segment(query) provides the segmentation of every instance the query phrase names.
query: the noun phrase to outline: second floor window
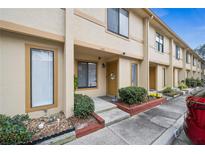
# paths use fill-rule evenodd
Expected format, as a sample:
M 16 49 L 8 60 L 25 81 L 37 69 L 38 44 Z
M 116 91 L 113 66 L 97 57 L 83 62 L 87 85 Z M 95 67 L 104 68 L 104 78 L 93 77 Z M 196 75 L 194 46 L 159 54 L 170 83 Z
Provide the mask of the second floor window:
M 180 48 L 177 44 L 176 46 L 176 59 L 179 60 L 180 58 Z
M 196 66 L 196 60 L 193 56 L 193 66 Z
M 190 55 L 187 51 L 186 53 L 186 63 L 189 64 L 190 62 Z
M 156 45 L 157 51 L 158 51 L 163 53 L 164 51 L 164 37 L 158 33 L 156 33 Z
M 129 17 L 128 11 L 124 9 L 114 8 L 108 8 L 107 11 L 107 24 L 108 30 L 112 32 L 123 36 L 128 37 L 129 30 L 128 29 L 128 20 L 129 22 L 128 15 Z

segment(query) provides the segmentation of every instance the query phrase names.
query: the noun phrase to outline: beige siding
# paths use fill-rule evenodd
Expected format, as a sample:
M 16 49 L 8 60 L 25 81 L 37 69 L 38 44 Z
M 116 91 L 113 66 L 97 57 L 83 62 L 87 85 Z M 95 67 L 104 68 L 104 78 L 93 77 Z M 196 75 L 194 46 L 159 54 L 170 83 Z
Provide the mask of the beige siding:
M 56 108 L 48 110 L 48 113 L 52 113 L 54 112 L 61 111 L 62 109 L 62 105 L 63 101 L 62 96 L 62 73 L 63 61 L 62 59 L 63 55 L 62 46 L 53 42 L 41 41 L 38 39 L 31 38 L 29 37 L 25 37 L 9 33 L 3 32 L 2 33 L 2 42 L 3 42 L 1 47 L 2 49 L 2 60 L 1 62 L 4 67 L 2 67 L 2 72 L 3 72 L 1 76 L 2 84 L 2 102 L 2 106 L 3 114 L 13 115 L 16 114 L 21 114 L 25 113 L 25 78 L 25 43 L 39 43 L 47 45 L 51 45 L 58 48 L 59 49 L 58 56 L 59 60 L 58 61 L 58 90 L 59 88 L 58 97 L 58 108 Z M 39 116 L 43 116 L 45 112 L 41 111 L 37 111 L 39 112 L 34 112 L 29 114 L 33 117 Z
M 89 43 L 97 46 L 101 46 L 102 48 L 106 48 L 111 49 L 115 54 L 116 52 L 121 55 L 125 52 L 125 55 L 130 56 L 136 58 L 143 58 L 143 43 L 132 39 L 127 39 L 123 37 L 117 35 L 110 32 L 108 32 L 107 33 L 105 21 L 104 24 L 104 26 L 96 24 L 96 23 L 90 21 L 79 16 L 75 15 L 74 20 L 74 25 L 73 29 L 74 35 L 75 40 L 79 40 L 80 41 Z M 103 15 L 106 16 L 106 14 Z M 137 24 L 136 27 L 137 29 Z M 132 33 L 131 31 L 130 34 Z
M 46 8 L 33 9 L 29 8 L 29 9 L 24 8 L 22 9 L 17 9 L 11 8 L 13 9 L 0 9 L 0 20 L 3 20 L 26 26 L 34 28 L 48 32 L 55 33 L 55 34 L 64 35 L 64 21 L 65 17 L 64 14 L 64 10 L 60 9 L 44 9 Z
M 3 95 L 3 83 L 2 76 L 4 72 L 3 71 L 3 62 L 2 64 L 3 60 L 3 51 L 1 47 L 3 46 L 3 44 L 2 40 L 3 42 L 2 37 L 2 31 L 0 31 L 0 115 L 3 111 L 2 106 L 3 108 L 2 104 L 3 106 L 3 97 L 2 99 Z
M 135 61 L 123 58 L 119 58 L 119 68 L 118 66 L 119 72 L 119 80 L 118 87 L 121 88 L 129 86 L 131 86 L 131 64 L 134 63 L 138 64 L 137 67 L 138 67 L 137 70 L 137 78 L 139 83 L 139 72 L 140 74 L 139 67 L 140 69 L 139 62 L 137 61 Z
M 149 41 L 149 45 L 150 57 L 150 61 L 153 62 L 162 64 L 169 65 L 169 39 L 165 36 L 162 34 L 164 37 L 164 53 L 161 53 L 157 51 L 156 44 L 156 32 L 157 32 L 152 25 L 151 27 L 150 25 L 150 29 L 149 33 L 150 31 Z

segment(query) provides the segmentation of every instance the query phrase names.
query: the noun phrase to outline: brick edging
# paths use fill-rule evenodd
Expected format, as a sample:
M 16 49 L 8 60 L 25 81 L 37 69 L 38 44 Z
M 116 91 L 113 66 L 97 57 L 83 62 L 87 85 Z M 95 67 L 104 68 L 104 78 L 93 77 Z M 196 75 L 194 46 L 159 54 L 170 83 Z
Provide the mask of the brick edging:
M 152 100 L 148 102 L 138 105 L 130 105 L 130 106 L 122 102 L 120 102 L 116 103 L 117 107 L 122 110 L 128 113 L 132 116 L 139 113 L 152 108 L 156 106 L 164 103 L 168 101 L 164 98 L 160 98 L 158 99 Z
M 87 127 L 81 129 L 75 130 L 76 136 L 78 138 L 89 134 L 105 127 L 105 123 L 104 119 L 100 117 L 100 116 L 95 113 L 92 113 L 92 116 L 96 119 L 98 123 L 97 124 L 95 123 L 89 123 Z

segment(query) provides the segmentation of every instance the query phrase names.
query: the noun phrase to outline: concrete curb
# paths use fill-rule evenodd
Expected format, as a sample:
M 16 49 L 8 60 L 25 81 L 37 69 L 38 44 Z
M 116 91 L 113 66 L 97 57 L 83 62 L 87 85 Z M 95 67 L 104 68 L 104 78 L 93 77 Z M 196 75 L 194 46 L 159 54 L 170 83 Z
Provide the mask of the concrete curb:
M 169 128 L 158 138 L 152 143 L 150 144 L 155 145 L 167 145 L 172 143 L 177 135 L 180 133 L 183 128 L 184 115 L 186 114 L 184 114 Z

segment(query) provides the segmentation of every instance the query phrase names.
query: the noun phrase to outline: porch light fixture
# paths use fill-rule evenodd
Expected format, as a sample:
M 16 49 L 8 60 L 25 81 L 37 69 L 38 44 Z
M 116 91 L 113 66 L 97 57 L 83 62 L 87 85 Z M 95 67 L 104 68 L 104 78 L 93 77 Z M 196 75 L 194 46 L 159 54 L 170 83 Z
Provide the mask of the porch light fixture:
M 123 52 L 123 55 L 125 55 L 125 52 Z
M 98 57 L 98 60 L 102 59 L 100 58 L 102 57 Z
M 103 63 L 102 66 L 102 68 L 105 68 L 105 63 Z

